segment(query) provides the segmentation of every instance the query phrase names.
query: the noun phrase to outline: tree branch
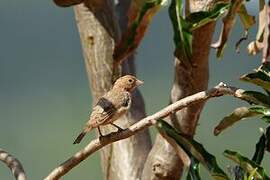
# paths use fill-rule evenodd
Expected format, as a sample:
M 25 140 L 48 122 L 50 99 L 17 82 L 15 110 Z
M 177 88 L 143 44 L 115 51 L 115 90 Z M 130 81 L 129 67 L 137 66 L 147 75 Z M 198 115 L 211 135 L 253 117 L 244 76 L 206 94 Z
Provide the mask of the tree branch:
M 27 178 L 26 179 L 26 174 L 24 170 L 22 165 L 19 160 L 14 157 L 7 152 L 0 148 L 0 161 L 1 161 L 7 165 L 11 170 L 14 176 L 17 180 L 26 180 Z
M 152 115 L 146 117 L 142 119 L 128 128 L 120 132 L 115 132 L 105 136 L 101 138 L 98 138 L 92 141 L 83 149 L 78 152 L 66 161 L 52 171 L 44 180 L 57 180 L 68 172 L 82 161 L 95 152 L 107 145 L 120 140 L 125 139 L 141 131 L 150 126 L 155 124 L 157 119 L 165 118 L 171 114 L 176 112 L 188 106 L 193 105 L 199 102 L 203 102 L 213 97 L 217 97 L 221 96 L 228 95 L 234 96 L 240 98 L 243 91 L 244 90 L 233 87 L 229 87 L 223 83 L 220 84 L 213 88 L 206 91 L 203 91 L 190 96 L 184 98 L 164 108 Z

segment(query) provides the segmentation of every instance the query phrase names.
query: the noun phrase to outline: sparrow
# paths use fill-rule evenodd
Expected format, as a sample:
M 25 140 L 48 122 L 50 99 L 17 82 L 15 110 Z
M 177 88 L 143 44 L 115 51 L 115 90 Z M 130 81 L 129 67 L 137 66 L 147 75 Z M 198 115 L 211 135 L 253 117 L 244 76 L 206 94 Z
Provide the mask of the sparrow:
M 98 131 L 101 138 L 103 136 L 100 130 L 100 126 L 104 126 L 105 125 L 110 124 L 115 127 L 119 130 L 123 130 L 122 128 L 114 124 L 113 122 L 118 119 L 126 113 L 129 109 L 131 105 L 131 92 L 137 87 L 142 84 L 143 84 L 143 81 L 139 80 L 135 77 L 131 75 L 125 75 L 116 80 L 111 90 L 110 90 L 98 100 L 97 104 L 94 107 L 88 121 L 85 125 L 82 132 L 80 133 L 73 143 L 73 144 L 77 144 L 80 143 L 84 136 L 90 131 L 94 128 L 98 128 Z

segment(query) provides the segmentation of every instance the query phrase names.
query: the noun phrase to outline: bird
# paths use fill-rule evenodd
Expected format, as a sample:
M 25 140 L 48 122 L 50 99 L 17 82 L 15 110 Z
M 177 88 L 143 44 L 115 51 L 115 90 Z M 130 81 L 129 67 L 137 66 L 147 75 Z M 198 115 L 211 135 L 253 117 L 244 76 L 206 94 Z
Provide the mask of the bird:
M 103 136 L 100 130 L 100 126 L 102 126 L 110 124 L 115 127 L 120 131 L 123 129 L 112 122 L 118 119 L 126 113 L 129 109 L 131 105 L 131 99 L 132 101 L 131 94 L 135 88 L 144 83 L 142 81 L 131 75 L 126 75 L 117 79 L 111 89 L 100 98 L 98 100 L 96 104 L 93 108 L 89 119 L 85 125 L 81 133 L 77 137 L 73 143 L 74 144 L 79 144 L 86 134 L 94 128 L 97 128 L 99 133 L 100 137 L 104 137 Z

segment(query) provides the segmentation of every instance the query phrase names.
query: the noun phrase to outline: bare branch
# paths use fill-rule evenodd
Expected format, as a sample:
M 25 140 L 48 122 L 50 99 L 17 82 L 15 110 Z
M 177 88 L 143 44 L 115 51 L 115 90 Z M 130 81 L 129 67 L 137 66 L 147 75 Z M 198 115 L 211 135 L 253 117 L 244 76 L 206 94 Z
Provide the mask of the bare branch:
M 26 180 L 27 178 L 26 179 L 26 174 L 24 170 L 22 165 L 19 160 L 14 157 L 7 152 L 0 148 L 0 161 L 1 161 L 7 165 L 11 170 L 14 176 L 17 180 Z
M 96 139 L 92 141 L 83 149 L 78 152 L 66 161 L 52 171 L 44 180 L 57 180 L 68 172 L 82 161 L 84 160 L 90 155 L 107 145 L 112 143 L 129 137 L 150 126 L 155 124 L 157 119 L 164 118 L 168 116 L 172 113 L 176 112 L 188 106 L 204 101 L 208 100 L 209 98 L 222 96 L 225 95 L 231 95 L 237 97 L 241 97 L 242 89 L 238 89 L 234 87 L 230 87 L 225 85 L 224 83 L 220 83 L 219 85 L 209 90 L 200 92 L 190 96 L 184 98 L 164 108 L 152 115 L 146 117 L 142 119 L 128 128 L 120 132 L 112 133 L 101 138 Z

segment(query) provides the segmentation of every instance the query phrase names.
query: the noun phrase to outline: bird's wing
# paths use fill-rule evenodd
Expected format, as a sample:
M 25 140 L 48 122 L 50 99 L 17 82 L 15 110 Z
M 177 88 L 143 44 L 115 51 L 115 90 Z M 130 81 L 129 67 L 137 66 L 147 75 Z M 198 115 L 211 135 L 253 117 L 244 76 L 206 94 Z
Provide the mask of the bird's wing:
M 105 123 L 106 125 L 106 121 L 108 121 L 113 117 L 117 110 L 115 106 L 114 106 L 112 102 L 111 102 L 107 99 L 103 97 L 101 98 L 100 98 L 97 104 L 93 109 L 92 114 L 91 113 L 89 124 L 90 122 L 91 126 L 95 127 Z
M 129 109 L 131 102 L 130 94 L 127 92 L 121 92 L 109 91 L 109 92 L 99 99 L 99 100 L 94 108 L 90 117 L 90 121 L 88 123 L 89 126 L 96 127 L 103 124 L 103 125 L 107 124 L 116 118 L 120 117 L 125 112 Z

